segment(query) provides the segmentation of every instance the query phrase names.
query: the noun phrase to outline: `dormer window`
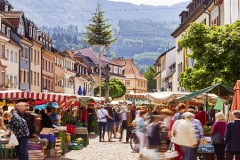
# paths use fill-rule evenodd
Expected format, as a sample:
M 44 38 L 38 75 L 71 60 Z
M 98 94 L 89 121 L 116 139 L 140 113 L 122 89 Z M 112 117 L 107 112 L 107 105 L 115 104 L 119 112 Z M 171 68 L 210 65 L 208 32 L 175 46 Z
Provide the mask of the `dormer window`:
M 30 26 L 29 29 L 29 34 L 32 38 L 32 26 Z
M 4 25 L 2 25 L 2 31 L 5 35 L 6 33 L 6 26 Z
M 9 10 L 9 6 L 7 5 L 5 5 L 5 11 L 8 11 Z
M 11 29 L 9 28 L 7 28 L 7 36 L 10 37 L 10 33 Z

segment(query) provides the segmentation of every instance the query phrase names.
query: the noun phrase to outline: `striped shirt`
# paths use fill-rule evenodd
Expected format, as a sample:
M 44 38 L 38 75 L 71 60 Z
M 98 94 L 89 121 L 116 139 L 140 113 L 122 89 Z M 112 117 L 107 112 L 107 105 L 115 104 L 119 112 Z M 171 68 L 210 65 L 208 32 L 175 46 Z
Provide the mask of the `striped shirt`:
M 193 118 L 192 122 L 193 122 L 195 130 L 195 134 L 198 142 L 200 142 L 201 138 L 205 137 L 203 135 L 203 129 L 202 125 L 200 121 L 194 118 Z

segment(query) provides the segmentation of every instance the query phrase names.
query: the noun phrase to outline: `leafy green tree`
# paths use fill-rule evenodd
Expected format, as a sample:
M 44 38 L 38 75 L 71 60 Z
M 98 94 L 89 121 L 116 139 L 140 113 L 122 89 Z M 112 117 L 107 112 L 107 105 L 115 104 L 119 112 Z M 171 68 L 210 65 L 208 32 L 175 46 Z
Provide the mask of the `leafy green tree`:
M 111 25 L 106 24 L 106 23 L 108 20 L 107 18 L 105 21 L 103 17 L 104 13 L 101 9 L 100 4 L 98 4 L 98 7 L 91 20 L 89 21 L 93 22 L 89 24 L 86 28 L 87 29 L 86 36 L 84 41 L 88 44 L 92 45 L 93 46 L 98 46 L 99 54 L 99 86 L 100 94 L 99 96 L 101 97 L 101 57 L 101 46 L 103 46 L 106 48 L 110 46 L 113 42 L 117 41 L 117 39 L 113 39 L 112 34 L 112 30 L 110 30 Z
M 183 87 L 189 91 L 195 91 L 214 84 L 220 82 L 232 87 L 233 87 L 236 81 L 240 79 L 240 65 L 239 60 L 240 56 L 239 52 L 240 44 L 240 20 L 231 25 L 217 26 L 208 27 L 201 23 L 192 23 L 191 26 L 183 35 L 183 38 L 179 42 L 184 48 L 188 48 L 193 52 L 187 55 L 196 61 L 193 67 L 187 69 L 183 74 L 182 72 L 179 79 L 180 83 L 180 86 Z
M 153 91 L 153 89 L 156 89 L 156 80 L 153 79 L 156 74 L 156 70 L 154 66 L 153 68 L 150 64 L 150 66 L 146 72 L 144 72 L 144 77 L 148 80 L 147 85 L 148 92 L 149 91 Z
M 126 91 L 126 87 L 124 83 L 123 83 L 119 80 L 115 78 L 111 79 L 110 78 L 109 85 L 109 93 L 110 97 L 115 98 L 119 98 L 125 95 Z M 104 81 L 101 85 L 101 88 L 102 96 L 105 96 L 105 93 L 106 85 Z M 94 88 L 94 95 L 97 96 L 95 95 L 99 94 L 99 86 L 98 86 Z

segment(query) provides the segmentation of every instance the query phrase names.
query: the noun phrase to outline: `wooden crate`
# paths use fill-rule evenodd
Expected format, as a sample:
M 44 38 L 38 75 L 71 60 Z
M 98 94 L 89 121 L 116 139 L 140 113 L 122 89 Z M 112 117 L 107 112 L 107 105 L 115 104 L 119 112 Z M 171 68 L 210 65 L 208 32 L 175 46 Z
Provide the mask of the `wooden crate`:
M 88 132 L 87 127 L 83 127 L 79 128 L 75 128 L 75 132 L 76 136 L 78 134 L 87 134 Z

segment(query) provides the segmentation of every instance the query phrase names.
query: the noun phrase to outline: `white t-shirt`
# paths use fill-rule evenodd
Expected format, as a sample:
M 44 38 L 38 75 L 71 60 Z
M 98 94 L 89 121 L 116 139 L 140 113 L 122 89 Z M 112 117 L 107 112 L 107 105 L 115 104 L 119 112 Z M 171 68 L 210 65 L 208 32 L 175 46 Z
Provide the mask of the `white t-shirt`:
M 107 122 L 107 118 L 104 117 L 108 115 L 108 111 L 105 109 L 99 109 L 97 113 L 98 117 L 98 122 Z

